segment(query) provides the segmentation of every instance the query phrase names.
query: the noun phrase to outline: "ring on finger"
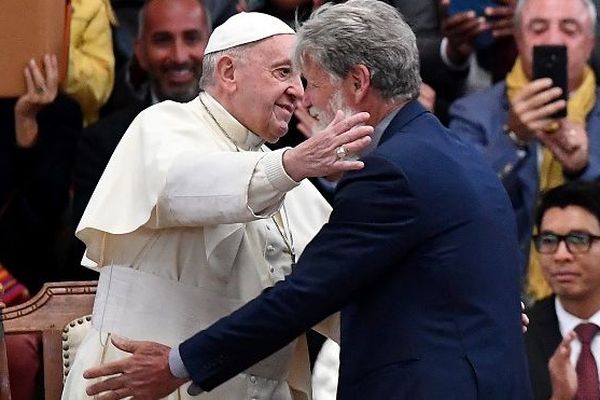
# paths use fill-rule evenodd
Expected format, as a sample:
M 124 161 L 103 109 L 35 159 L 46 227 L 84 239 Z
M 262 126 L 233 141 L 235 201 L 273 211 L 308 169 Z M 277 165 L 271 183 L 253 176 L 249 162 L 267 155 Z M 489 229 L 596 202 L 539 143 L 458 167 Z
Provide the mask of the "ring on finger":
M 557 132 L 561 127 L 561 126 L 560 122 L 556 121 L 552 121 L 542 129 L 545 133 L 547 133 L 551 134 Z
M 35 89 L 35 93 L 40 95 L 45 93 L 45 89 L 42 87 L 36 87 Z
M 339 160 L 340 159 L 344 159 L 348 154 L 348 153 L 344 145 L 342 145 L 337 148 L 336 147 L 335 153 Z

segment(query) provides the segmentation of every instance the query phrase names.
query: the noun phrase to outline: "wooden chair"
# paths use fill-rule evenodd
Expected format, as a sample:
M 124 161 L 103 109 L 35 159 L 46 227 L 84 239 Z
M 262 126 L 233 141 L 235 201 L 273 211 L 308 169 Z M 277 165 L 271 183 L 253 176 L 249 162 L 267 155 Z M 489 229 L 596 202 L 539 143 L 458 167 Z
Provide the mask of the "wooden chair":
M 30 300 L 22 304 L 4 309 L 0 315 L 3 330 L 0 334 L 0 400 L 10 400 L 10 386 L 6 350 L 5 335 L 37 332 L 41 333 L 44 377 L 44 399 L 49 400 L 60 400 L 63 383 L 63 331 L 69 323 L 83 316 L 91 314 L 97 285 L 97 281 L 83 281 L 79 282 L 68 282 L 46 283 L 40 291 Z

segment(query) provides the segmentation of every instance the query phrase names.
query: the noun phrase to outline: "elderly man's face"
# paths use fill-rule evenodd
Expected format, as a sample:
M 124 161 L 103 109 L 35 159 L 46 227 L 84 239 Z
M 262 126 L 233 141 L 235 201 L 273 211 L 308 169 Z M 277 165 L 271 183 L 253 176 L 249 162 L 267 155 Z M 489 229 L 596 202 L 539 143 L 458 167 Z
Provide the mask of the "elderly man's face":
M 589 58 L 594 45 L 594 34 L 589 14 L 582 0 L 531 0 L 523 6 L 521 24 L 517 29 L 516 39 L 525 72 L 530 78 L 532 74 L 532 68 L 533 46 L 540 45 L 566 45 L 568 53 L 569 90 L 575 90 L 581 82 L 583 69 Z
M 307 108 L 309 112 L 317 121 L 317 129 L 323 129 L 335 118 L 335 113 L 339 110 L 343 111 L 345 115 L 349 115 L 353 113 L 351 109 L 347 103 L 344 91 L 344 80 L 338 80 L 332 79 L 328 73 L 319 65 L 309 58 L 305 60 L 303 67 L 303 75 L 306 80 L 305 94 L 303 100 L 303 106 Z
M 136 41 L 136 55 L 142 68 L 148 72 L 155 94 L 162 100 L 172 100 L 182 102 L 191 100 L 198 94 L 199 88 L 198 84 L 202 71 L 202 59 L 209 35 L 206 19 L 205 11 L 197 0 L 154 0 L 147 5 L 144 30 L 142 37 Z
M 544 277 L 548 282 L 555 293 L 566 301 L 577 301 L 594 299 L 600 301 L 600 243 L 593 240 L 589 251 L 577 254 L 571 253 L 566 246 L 565 242 L 561 241 L 555 253 L 551 254 L 540 254 L 540 263 Z M 584 208 L 577 206 L 568 206 L 564 208 L 553 207 L 547 210 L 543 217 L 540 228 L 540 233 L 553 233 L 559 235 L 565 235 L 569 233 L 585 233 L 595 235 L 600 235 L 600 225 L 596 217 Z
M 289 123 L 296 106 L 296 102 L 304 95 L 299 72 L 293 68 L 291 58 L 292 50 L 295 40 L 295 35 L 284 34 L 275 36 L 262 40 L 246 52 L 244 58 L 238 62 L 235 72 L 235 80 L 237 87 L 233 97 L 236 118 L 246 127 L 269 143 L 275 143 L 287 132 Z

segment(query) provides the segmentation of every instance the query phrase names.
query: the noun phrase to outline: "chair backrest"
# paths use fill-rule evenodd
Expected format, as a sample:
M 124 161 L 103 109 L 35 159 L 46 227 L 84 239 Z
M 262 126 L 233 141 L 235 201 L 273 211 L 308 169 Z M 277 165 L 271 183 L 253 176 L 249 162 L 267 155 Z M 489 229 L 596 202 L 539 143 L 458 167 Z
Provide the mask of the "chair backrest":
M 60 399 L 63 383 L 62 338 L 65 326 L 78 317 L 91 314 L 97 285 L 97 281 L 82 281 L 78 282 L 68 282 L 46 283 L 37 295 L 28 301 L 13 307 L 5 308 L 0 315 L 4 334 L 0 334 L 0 400 L 10 399 L 10 386 L 6 353 L 5 335 L 37 332 L 41 333 L 44 377 L 44 399 L 49 400 Z

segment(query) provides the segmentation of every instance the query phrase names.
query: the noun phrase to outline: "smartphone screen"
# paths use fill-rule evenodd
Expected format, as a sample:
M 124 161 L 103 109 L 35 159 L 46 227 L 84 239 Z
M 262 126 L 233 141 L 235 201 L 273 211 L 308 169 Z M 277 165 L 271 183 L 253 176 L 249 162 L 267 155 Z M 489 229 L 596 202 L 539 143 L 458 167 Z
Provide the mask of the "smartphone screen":
M 485 8 L 490 7 L 496 7 L 500 4 L 494 0 L 451 0 L 449 7 L 449 14 L 452 15 L 465 11 L 471 10 L 475 11 L 478 16 L 485 16 L 484 12 Z
M 552 79 L 554 87 L 559 87 L 563 90 L 560 99 L 568 100 L 568 75 L 567 68 L 568 62 L 566 46 L 560 45 L 546 45 L 542 46 L 534 46 L 533 51 L 533 79 L 548 78 Z M 566 107 L 552 114 L 551 118 L 558 119 L 566 117 L 567 113 Z

